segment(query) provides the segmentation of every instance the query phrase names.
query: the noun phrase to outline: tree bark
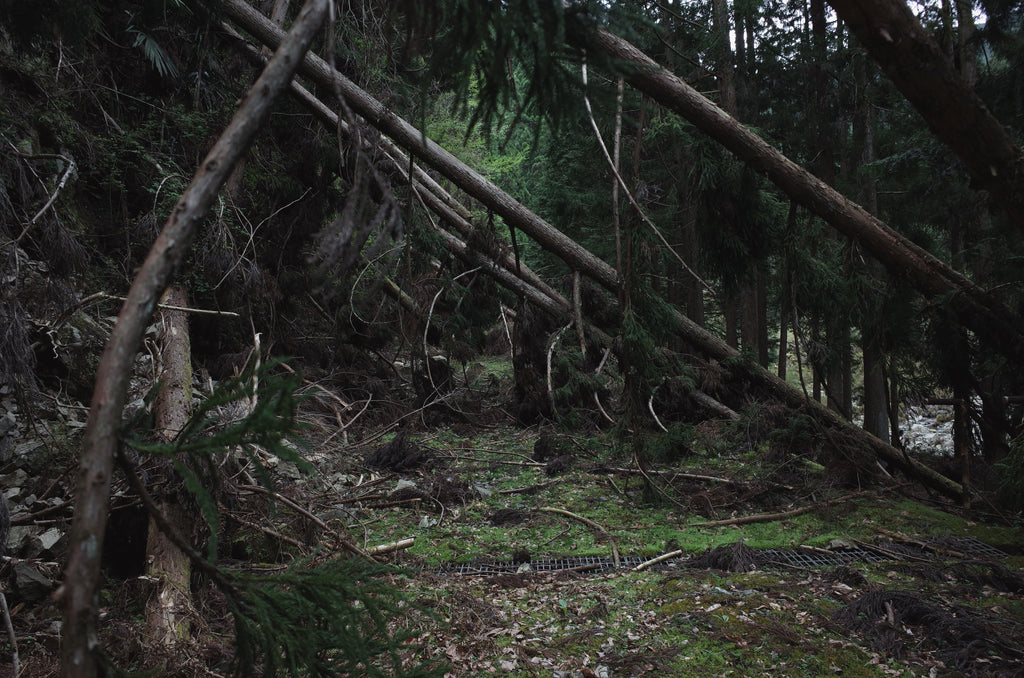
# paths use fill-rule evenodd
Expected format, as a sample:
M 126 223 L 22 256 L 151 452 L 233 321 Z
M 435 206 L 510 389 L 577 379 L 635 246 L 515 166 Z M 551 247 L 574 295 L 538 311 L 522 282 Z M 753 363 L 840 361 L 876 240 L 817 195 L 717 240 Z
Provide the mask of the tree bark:
M 879 317 L 883 309 L 884 300 L 869 289 L 861 294 L 862 314 L 863 318 L 860 326 L 863 369 L 863 428 L 885 442 L 890 439 L 887 398 L 888 394 L 884 367 L 885 355 L 882 343 L 883 333 Z M 875 121 L 874 110 L 868 97 L 869 87 L 869 63 L 864 55 L 858 53 L 854 58 L 854 68 L 857 91 L 853 125 L 853 136 L 851 170 L 855 175 L 859 173 L 860 199 L 865 208 L 873 214 L 877 214 L 877 189 L 875 179 L 868 173 L 860 173 L 861 168 L 875 160 L 875 146 L 874 139 Z M 887 275 L 875 261 L 867 262 L 867 272 L 870 277 L 882 281 Z
M 809 65 L 812 76 L 811 109 L 815 139 L 816 159 L 810 164 L 817 177 L 830 187 L 835 186 L 837 170 L 836 147 L 842 143 L 837 137 L 845 130 L 845 126 L 835 124 L 840 113 L 829 75 L 829 35 L 825 0 L 810 0 L 808 9 L 811 28 L 811 61 Z M 833 312 L 822 317 L 825 333 L 825 354 L 823 359 L 816 363 L 816 374 L 820 376 L 825 386 L 828 406 L 845 417 L 850 418 L 852 406 L 848 397 L 852 377 L 850 367 L 850 322 L 844 313 Z M 820 237 L 833 241 L 845 252 L 843 236 L 830 231 Z M 848 278 L 849 270 L 844 270 L 841 275 Z
M 935 136 L 948 146 L 964 163 L 970 173 L 973 187 L 985 190 L 997 204 L 1001 206 L 1020 230 L 1024 231 L 1024 154 L 1005 129 L 980 99 L 974 90 L 955 69 L 934 38 L 921 24 L 903 0 L 829 0 L 832 6 L 858 39 L 863 47 L 922 116 Z
M 376 128 L 419 157 L 462 189 L 561 259 L 573 269 L 579 270 L 613 293 L 619 293 L 619 279 L 614 269 L 523 206 L 456 158 L 341 75 L 335 72 L 319 57 L 309 53 L 304 60 L 303 71 L 323 85 L 334 83 L 341 89 L 352 109 L 364 117 Z M 830 426 L 844 429 L 871 451 L 925 483 L 950 496 L 960 498 L 959 485 L 846 422 L 818 403 L 805 401 L 804 395 L 757 365 L 751 365 L 747 375 L 752 381 L 791 407 L 809 410 L 820 421 Z M 671 319 L 678 334 L 697 349 L 718 360 L 737 358 L 739 354 L 720 339 L 679 313 L 674 313 Z M 225 0 L 224 10 L 236 24 L 263 42 L 273 45 L 281 41 L 281 31 L 265 18 L 241 0 Z M 805 173 L 753 134 L 759 144 L 781 157 L 799 173 Z M 717 117 L 725 115 L 701 97 Z M 635 73 L 627 76 L 627 80 L 637 77 Z
M 59 592 L 64 608 L 61 674 L 67 678 L 93 678 L 99 670 L 94 652 L 99 646 L 95 630 L 100 558 L 108 510 L 112 466 L 130 370 L 144 332 L 158 300 L 183 259 L 196 228 L 239 157 L 243 155 L 269 114 L 274 100 L 283 91 L 327 14 L 328 0 L 308 0 L 280 49 L 246 96 L 231 122 L 208 154 L 165 225 L 136 276 L 100 361 L 84 439 L 64 583 Z
M 188 613 L 192 609 L 190 593 L 191 560 L 158 527 L 151 517 L 147 537 L 147 574 L 155 584 L 146 605 L 147 634 L 151 643 L 170 649 L 188 640 L 190 627 Z M 160 389 L 154 404 L 156 435 L 164 441 L 172 441 L 185 426 L 190 415 L 192 374 L 188 319 L 185 311 L 162 309 L 160 313 L 160 357 L 162 364 Z M 194 533 L 194 520 L 186 498 L 172 491 L 161 497 L 159 506 L 164 518 L 175 527 L 178 534 L 186 538 Z M 183 287 L 173 284 L 164 299 L 164 304 L 180 308 L 187 307 L 187 296 Z M 163 466 L 166 473 L 173 473 L 173 467 L 168 463 Z
M 663 105 L 678 113 L 770 179 L 791 198 L 809 209 L 842 233 L 857 240 L 895 276 L 904 278 L 928 299 L 946 299 L 962 323 L 990 342 L 995 349 L 1014 360 L 1024 361 L 1024 335 L 1018 318 L 983 289 L 883 223 L 878 219 L 796 164 L 701 95 L 684 81 L 661 67 L 633 45 L 603 29 L 594 29 L 583 32 L 570 32 L 569 39 L 580 47 L 603 51 L 615 60 L 630 66 L 626 80 Z

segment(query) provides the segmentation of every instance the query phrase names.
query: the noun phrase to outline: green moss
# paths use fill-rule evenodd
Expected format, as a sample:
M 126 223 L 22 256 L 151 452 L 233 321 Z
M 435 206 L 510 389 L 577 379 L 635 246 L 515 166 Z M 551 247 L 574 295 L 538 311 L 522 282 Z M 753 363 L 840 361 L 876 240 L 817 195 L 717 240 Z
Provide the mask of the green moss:
M 451 577 L 431 594 L 446 599 L 461 590 L 490 606 L 486 623 L 475 616 L 455 642 L 478 648 L 475 661 L 508 675 L 550 675 L 546 664 L 528 663 L 522 656 L 552 662 L 555 669 L 582 669 L 581 657 L 598 657 L 618 675 L 765 675 L 810 678 L 827 674 L 868 678 L 909 673 L 906 661 L 884 662 L 859 645 L 860 641 L 829 623 L 844 601 L 832 596 L 833 583 L 821 570 L 720 573 L 696 570 L 672 574 L 622 572 L 574 578 L 529 573 L 513 584 L 499 577 L 473 582 Z M 789 519 L 735 526 L 697 527 L 705 519 L 670 501 L 655 505 L 641 502 L 641 481 L 637 475 L 610 477 L 586 472 L 592 461 L 581 451 L 578 464 L 562 481 L 530 494 L 493 494 L 428 517 L 441 522 L 428 530 L 418 527 L 421 515 L 402 508 L 373 514 L 377 520 L 367 525 L 369 543 L 379 543 L 410 535 L 418 539 L 405 558 L 431 566 L 482 559 L 509 560 L 514 550 L 525 550 L 535 558 L 566 555 L 611 555 L 610 544 L 587 525 L 557 513 L 533 512 L 523 523 L 493 527 L 487 518 L 500 508 L 515 508 L 527 512 L 546 505 L 571 511 L 608 529 L 622 554 L 654 556 L 679 547 L 691 554 L 740 540 L 753 548 L 789 548 L 799 545 L 827 546 L 834 537 L 874 542 L 881 527 L 919 538 L 971 535 L 991 543 L 1020 543 L 1016 530 L 973 524 L 960 516 L 901 497 L 877 494 L 833 504 L 819 503 L 841 493 L 827 491 L 774 509 L 770 503 L 762 512 L 780 511 L 819 501 L 815 510 Z M 499 489 L 521 488 L 550 480 L 536 467 L 497 463 L 531 456 L 536 435 L 498 429 L 468 439 L 447 431 L 434 432 L 426 442 L 442 456 L 447 451 L 469 459 L 453 460 L 444 473 Z M 854 565 L 871 586 L 904 588 L 940 595 L 951 583 L 924 581 L 917 572 L 886 563 Z M 772 473 L 752 455 L 737 469 L 737 459 L 696 459 L 701 467 L 693 471 L 710 475 L 709 461 L 719 465 L 719 475 L 734 478 L 740 470 L 752 480 Z M 962 604 L 1004 610 L 1012 619 L 1024 617 L 1024 605 L 1013 596 L 980 596 Z M 757 513 L 758 509 L 742 506 L 718 518 Z M 605 455 L 603 440 L 587 440 L 596 457 Z M 480 643 L 479 628 L 495 628 L 485 647 Z M 467 604 L 453 603 L 444 610 L 457 617 Z M 502 665 L 510 657 L 520 657 L 511 671 Z M 1024 564 L 1024 558 L 1005 563 L 1016 568 Z

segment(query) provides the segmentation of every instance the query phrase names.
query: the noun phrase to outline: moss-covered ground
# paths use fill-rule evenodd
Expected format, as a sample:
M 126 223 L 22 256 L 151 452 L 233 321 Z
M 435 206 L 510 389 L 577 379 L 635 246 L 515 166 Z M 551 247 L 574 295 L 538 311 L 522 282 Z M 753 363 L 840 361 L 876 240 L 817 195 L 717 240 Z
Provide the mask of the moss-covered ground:
M 574 457 L 563 471 L 549 476 L 543 463 L 533 461 L 536 442 L 550 432 L 497 427 L 471 432 L 442 428 L 407 438 L 428 460 L 414 469 L 382 474 L 381 488 L 408 493 L 411 482 L 420 499 L 394 505 L 350 507 L 348 532 L 365 548 L 406 539 L 414 544 L 387 556 L 408 573 L 398 580 L 434 617 L 417 622 L 422 645 L 416 654 L 444 659 L 452 676 L 508 675 L 513 676 L 862 676 L 991 675 L 1024 670 L 1020 641 L 1024 638 L 1024 584 L 1014 544 L 1024 544 L 1020 529 L 928 496 L 913 485 L 899 480 L 869 488 L 834 487 L 820 467 L 795 460 L 772 464 L 749 452 L 728 457 L 699 453 L 672 463 L 651 465 L 645 478 L 611 438 L 556 436 L 561 449 Z M 969 554 L 914 548 L 901 558 L 854 562 L 841 567 L 754 566 L 735 572 L 685 566 L 687 558 L 720 546 L 741 544 L 754 549 L 808 548 L 817 553 L 858 547 L 896 553 L 907 543 L 951 537 L 972 537 L 1007 550 L 1007 559 L 976 561 Z M 613 554 L 613 542 L 619 554 L 651 557 L 680 549 L 684 554 L 653 570 L 540 572 L 522 563 L 539 559 Z M 910 595 L 933 612 L 930 617 L 881 599 L 877 619 L 859 609 L 887 592 Z M 449 570 L 453 563 L 513 562 L 509 570 L 467 576 Z M 796 514 L 744 524 L 702 525 L 755 514 Z M 962 642 L 947 631 L 958 624 Z
M 447 677 L 524 676 L 567 678 L 647 676 L 1010 676 L 1024 673 L 1024 539 L 1019 518 L 996 513 L 982 496 L 972 510 L 933 495 L 905 477 L 877 477 L 859 486 L 799 453 L 752 443 L 713 422 L 667 434 L 645 433 L 642 447 L 651 456 L 641 471 L 632 455 L 637 434 L 511 426 L 505 414 L 482 416 L 479 402 L 452 398 L 444 410 L 407 418 L 400 430 L 367 427 L 345 440 L 335 428 L 334 410 L 315 411 L 316 400 L 305 402 L 309 453 L 318 473 L 306 476 L 291 464 L 270 460 L 278 494 L 290 500 L 272 508 L 266 493 L 241 484 L 223 507 L 222 566 L 268 573 L 353 554 L 346 542 L 396 568 L 387 577 L 412 604 L 392 625 L 412 628 L 412 639 L 402 647 L 409 664 L 442 663 Z M 155 661 L 144 639 L 145 578 L 111 579 L 102 591 L 101 641 L 121 668 L 150 669 Z M 221 675 L 233 654 L 230 616 L 214 587 L 197 577 L 190 654 L 177 675 Z M 59 609 L 49 603 L 14 611 L 24 676 L 56 675 Z M 836 557 L 852 550 L 877 556 L 808 567 L 759 557 L 769 548 Z M 582 556 L 612 558 L 616 553 L 644 560 L 672 552 L 675 557 L 645 569 L 586 569 Z M 497 362 L 476 371 L 477 400 L 507 384 L 507 364 Z M 965 553 L 950 538 L 967 537 L 1001 549 L 1001 555 Z M 540 561 L 561 558 L 576 569 L 545 571 Z

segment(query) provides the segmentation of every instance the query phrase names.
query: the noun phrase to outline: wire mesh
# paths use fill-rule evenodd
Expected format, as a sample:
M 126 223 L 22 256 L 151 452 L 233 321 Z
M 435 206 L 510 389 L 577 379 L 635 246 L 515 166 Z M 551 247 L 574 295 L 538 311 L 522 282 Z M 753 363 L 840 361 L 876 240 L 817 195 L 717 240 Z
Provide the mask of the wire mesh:
M 931 540 L 927 543 L 932 546 L 974 557 L 996 559 L 1008 558 L 1008 554 L 973 537 L 948 537 L 940 539 Z
M 875 550 L 859 548 L 830 551 L 803 548 L 793 549 L 766 549 L 757 551 L 757 562 L 765 567 L 786 566 L 807 568 L 822 567 L 836 567 L 855 562 L 871 563 L 908 558 L 964 556 L 974 558 L 1002 559 L 1007 557 L 1006 553 L 973 537 L 949 537 L 925 541 L 925 549 L 913 545 L 889 543 Z M 617 569 L 613 559 L 605 556 L 574 556 L 576 557 L 547 558 L 521 562 L 502 560 L 447 564 L 437 569 L 440 574 L 466 575 L 495 575 L 522 572 L 544 572 L 575 571 L 595 573 Z M 656 564 L 651 569 L 657 571 L 671 570 L 686 566 L 687 557 L 680 557 Z M 633 568 L 649 559 L 641 556 L 620 556 L 618 568 Z
M 771 549 L 758 552 L 765 565 L 779 564 L 798 567 L 835 567 L 858 561 L 867 562 L 876 562 L 884 559 L 878 554 L 864 549 L 853 549 L 829 552 L 813 551 L 801 549 Z

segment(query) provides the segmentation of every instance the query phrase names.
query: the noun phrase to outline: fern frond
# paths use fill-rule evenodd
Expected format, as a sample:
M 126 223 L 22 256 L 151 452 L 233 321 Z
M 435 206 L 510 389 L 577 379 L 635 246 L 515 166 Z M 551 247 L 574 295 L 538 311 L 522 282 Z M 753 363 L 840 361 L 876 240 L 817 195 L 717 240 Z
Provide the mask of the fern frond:
M 169 55 L 151 35 L 135 27 L 127 29 L 136 36 L 133 47 L 140 48 L 146 58 L 162 77 L 175 79 L 179 74 L 178 69 Z

